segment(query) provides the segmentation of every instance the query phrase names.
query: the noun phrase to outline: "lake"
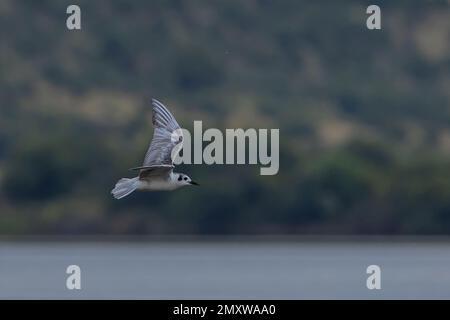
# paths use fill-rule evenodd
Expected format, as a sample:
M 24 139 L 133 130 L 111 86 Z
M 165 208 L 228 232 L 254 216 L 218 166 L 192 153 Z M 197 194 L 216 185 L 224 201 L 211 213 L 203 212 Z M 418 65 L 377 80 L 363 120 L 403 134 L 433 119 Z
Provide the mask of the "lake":
M 0 298 L 39 299 L 67 298 L 72 299 L 227 299 L 379 299 L 450 298 L 450 242 L 302 242 L 264 241 L 196 242 L 169 241 L 160 242 L 0 242 Z M 81 290 L 67 290 L 66 285 L 66 268 L 70 265 L 78 265 L 81 269 Z M 378 265 L 381 269 L 381 290 L 369 290 L 366 286 L 367 275 L 366 268 L 370 265 Z

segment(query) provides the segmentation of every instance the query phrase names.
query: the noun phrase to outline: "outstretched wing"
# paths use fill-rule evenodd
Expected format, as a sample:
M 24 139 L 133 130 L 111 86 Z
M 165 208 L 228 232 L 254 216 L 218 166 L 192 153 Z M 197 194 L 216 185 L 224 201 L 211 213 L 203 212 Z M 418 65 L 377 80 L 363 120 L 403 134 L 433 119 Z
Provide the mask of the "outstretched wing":
M 153 138 L 144 159 L 143 167 L 166 166 L 173 166 L 172 156 L 171 158 L 173 148 L 183 140 L 181 129 L 174 117 L 162 103 L 155 99 L 152 99 L 153 113 L 152 122 L 154 126 L 154 131 Z

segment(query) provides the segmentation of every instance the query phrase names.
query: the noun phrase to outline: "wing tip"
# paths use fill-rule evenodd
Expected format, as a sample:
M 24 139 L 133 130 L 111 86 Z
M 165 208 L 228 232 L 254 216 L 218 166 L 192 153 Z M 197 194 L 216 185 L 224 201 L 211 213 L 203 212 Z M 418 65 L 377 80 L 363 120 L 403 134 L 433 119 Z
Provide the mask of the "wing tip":
M 155 98 L 152 98 L 151 101 L 153 106 L 155 107 L 159 107 L 164 106 L 163 103 Z

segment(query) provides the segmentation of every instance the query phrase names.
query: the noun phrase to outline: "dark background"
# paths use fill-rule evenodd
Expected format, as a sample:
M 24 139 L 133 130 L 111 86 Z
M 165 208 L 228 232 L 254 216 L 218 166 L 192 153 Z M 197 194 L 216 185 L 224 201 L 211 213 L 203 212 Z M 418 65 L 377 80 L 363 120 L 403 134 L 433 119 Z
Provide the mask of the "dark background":
M 45 1 L 1 0 L 0 7 L 0 235 L 144 234 L 449 234 L 450 230 L 450 10 L 448 1 L 400 1 L 378 2 L 382 11 L 382 30 L 369 31 L 366 27 L 366 1 L 77 1 L 82 13 L 82 31 L 69 31 L 66 27 L 66 8 L 74 1 Z M 280 170 L 277 176 L 259 176 L 259 166 L 235 165 L 185 165 L 178 169 L 202 183 L 202 188 L 186 188 L 170 193 L 135 193 L 121 201 L 113 200 L 109 192 L 120 177 L 130 175 L 126 168 L 140 165 L 152 134 L 150 100 L 153 96 L 166 104 L 183 127 L 191 128 L 194 120 L 203 120 L 203 128 L 280 128 Z

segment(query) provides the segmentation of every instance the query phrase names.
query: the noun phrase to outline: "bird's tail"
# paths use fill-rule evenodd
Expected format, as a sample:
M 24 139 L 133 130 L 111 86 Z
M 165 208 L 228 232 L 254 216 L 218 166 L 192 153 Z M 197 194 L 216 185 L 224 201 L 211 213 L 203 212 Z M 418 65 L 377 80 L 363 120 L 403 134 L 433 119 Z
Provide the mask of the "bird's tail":
M 121 179 L 116 183 L 115 187 L 111 192 L 111 193 L 116 199 L 120 199 L 130 194 L 137 189 L 138 185 L 138 177 L 137 177 L 129 179 L 130 178 L 123 178 Z

